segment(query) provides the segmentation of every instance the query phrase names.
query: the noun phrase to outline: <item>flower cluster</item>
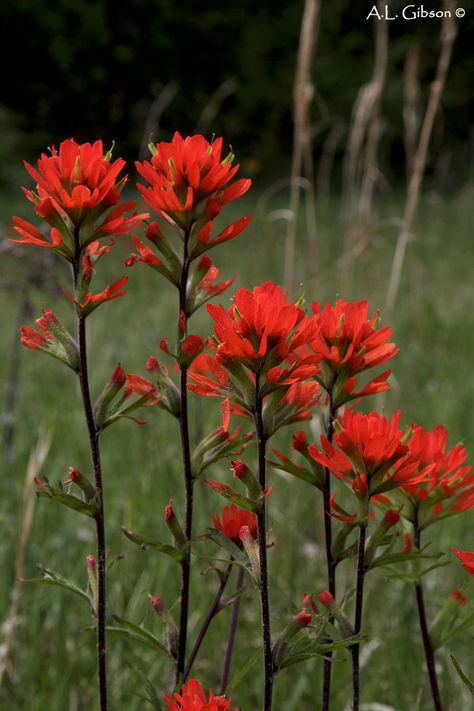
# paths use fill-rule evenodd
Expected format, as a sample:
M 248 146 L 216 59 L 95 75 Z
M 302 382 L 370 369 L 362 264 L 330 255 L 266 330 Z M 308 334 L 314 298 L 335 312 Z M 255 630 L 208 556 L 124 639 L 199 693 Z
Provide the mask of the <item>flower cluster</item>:
M 164 695 L 169 711 L 239 711 L 235 708 L 231 709 L 231 703 L 232 699 L 228 699 L 224 696 L 217 696 L 210 690 L 208 696 L 198 680 L 194 678 L 183 684 L 180 692 L 174 692 L 173 697 L 167 694 Z

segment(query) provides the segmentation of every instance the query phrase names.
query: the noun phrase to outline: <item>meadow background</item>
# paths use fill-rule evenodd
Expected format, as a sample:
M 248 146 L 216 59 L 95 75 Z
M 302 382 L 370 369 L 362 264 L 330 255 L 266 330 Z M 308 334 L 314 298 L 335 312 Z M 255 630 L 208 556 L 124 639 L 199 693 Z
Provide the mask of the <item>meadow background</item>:
M 321 3 L 314 51 L 307 78 L 315 90 L 307 111 L 311 137 L 298 213 L 290 202 L 294 107 L 292 101 L 303 3 L 242 0 L 231 9 L 211 0 L 202 3 L 135 0 L 122 7 L 105 0 L 56 3 L 40 10 L 39 0 L 23 0 L 0 9 L 3 63 L 20 52 L 22 59 L 3 81 L 0 150 L 1 307 L 0 375 L 3 386 L 3 475 L 0 481 L 0 610 L 1 710 L 80 711 L 95 704 L 95 654 L 89 609 L 76 597 L 48 586 L 20 585 L 12 615 L 12 595 L 20 550 L 23 577 L 36 577 L 39 562 L 86 586 L 85 556 L 93 551 L 93 528 L 76 515 L 42 499 L 34 506 L 33 486 L 25 481 L 28 462 L 38 443 L 51 442 L 42 471 L 53 480 L 65 477 L 69 464 L 88 471 L 89 452 L 76 381 L 59 363 L 18 347 L 18 327 L 49 307 L 72 328 L 72 313 L 60 291 L 70 278 L 63 266 L 33 248 L 12 249 L 8 242 L 12 214 L 32 218 L 18 185 L 29 183 L 20 160 L 33 161 L 42 149 L 65 138 L 116 140 L 116 152 L 130 160 L 130 193 L 134 182 L 133 160 L 144 153 L 148 139 L 167 140 L 175 130 L 223 135 L 254 184 L 248 195 L 228 207 L 226 217 L 254 214 L 249 230 L 213 254 L 223 277 L 236 276 L 235 288 L 288 277 L 285 250 L 288 229 L 295 225 L 296 243 L 292 294 L 312 300 L 368 298 L 372 310 L 385 308 L 388 280 L 407 197 L 407 176 L 412 154 L 407 147 L 407 55 L 419 49 L 419 70 L 416 75 L 418 131 L 440 52 L 440 19 L 390 22 L 386 69 L 377 114 L 381 128 L 376 154 L 373 192 L 368 213 L 357 208 L 368 138 L 361 145 L 356 179 L 349 186 L 344 176 L 358 91 L 373 77 L 376 23 L 365 20 L 371 3 Z M 394 383 L 383 405 L 388 414 L 401 406 L 406 424 L 416 421 L 426 427 L 446 424 L 452 445 L 461 439 L 474 452 L 474 304 L 472 221 L 474 193 L 472 128 L 469 121 L 472 18 L 459 20 L 450 69 L 433 127 L 416 218 L 410 231 L 400 288 L 390 321 L 400 351 L 393 363 Z M 164 539 L 163 507 L 172 496 L 181 507 L 181 471 L 178 427 L 161 411 L 147 413 L 146 427 L 123 421 L 103 434 L 103 450 L 108 548 L 115 561 L 109 575 L 109 611 L 160 632 L 146 593 L 163 595 L 170 605 L 178 598 L 178 569 L 164 557 L 140 550 L 121 535 L 120 525 Z M 412 588 L 379 572 L 370 574 L 365 617 L 369 640 L 362 648 L 364 709 L 429 710 L 429 703 Z M 163 336 L 174 335 L 175 295 L 170 286 L 144 264 L 129 270 L 128 296 L 102 308 L 90 320 L 90 356 L 93 392 L 97 394 L 118 360 L 128 371 L 144 373 L 144 364 Z M 319 497 L 310 497 L 304 484 L 270 473 L 274 489 L 268 505 L 274 546 L 270 553 L 272 619 L 276 631 L 300 605 L 303 592 L 319 592 L 325 584 Z M 153 707 L 138 696 L 167 688 L 171 666 L 145 647 L 111 636 L 109 643 L 111 707 L 133 711 Z M 319 708 L 320 664 L 316 661 L 292 667 L 276 678 L 275 709 L 289 711 Z M 449 661 L 448 651 L 454 652 L 470 676 L 474 676 L 472 640 L 468 630 L 438 655 L 441 688 L 448 710 L 463 711 L 473 707 Z M 254 590 L 245 592 L 233 670 L 237 671 L 260 645 L 258 600 Z M 216 618 L 194 670 L 203 681 L 216 686 L 229 614 L 227 609 Z M 472 517 L 469 512 L 431 529 L 434 550 L 473 549 Z M 195 558 L 190 639 L 194 637 L 217 584 L 203 560 Z M 429 617 L 433 618 L 450 590 L 466 581 L 461 568 L 452 562 L 426 579 Z M 260 675 L 254 670 L 234 690 L 235 701 L 246 711 L 259 707 Z M 204 531 L 223 500 L 199 483 L 196 532 Z M 350 673 L 342 653 L 336 663 L 334 709 L 345 709 L 350 695 Z M 218 423 L 215 404 L 193 399 L 194 438 Z M 128 239 L 122 239 L 101 268 L 104 285 L 123 272 L 122 261 L 131 252 Z M 204 311 L 196 316 L 194 330 L 207 335 L 211 327 Z M 340 590 L 351 590 L 346 565 L 341 566 Z M 225 462 L 210 472 L 213 478 L 227 478 Z M 288 429 L 273 444 L 282 449 L 292 436 Z

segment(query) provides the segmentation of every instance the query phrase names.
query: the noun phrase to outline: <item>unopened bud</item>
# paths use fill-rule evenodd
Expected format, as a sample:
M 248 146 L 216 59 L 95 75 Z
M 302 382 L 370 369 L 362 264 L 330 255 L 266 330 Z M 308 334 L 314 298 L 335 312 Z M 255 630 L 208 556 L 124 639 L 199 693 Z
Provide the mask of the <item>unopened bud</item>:
M 69 480 L 78 486 L 84 493 L 86 501 L 89 502 L 96 497 L 97 492 L 94 486 L 90 480 L 85 477 L 77 468 L 70 466 L 68 472 L 69 476 Z
M 308 610 L 310 609 L 314 612 L 318 612 L 317 607 L 313 599 L 312 594 L 307 593 L 304 595 L 303 602 L 303 607 Z
M 385 513 L 383 518 L 373 532 L 367 543 L 364 561 L 367 568 L 372 564 L 378 547 L 382 542 L 389 529 L 398 523 L 400 519 L 400 514 L 394 510 L 390 509 Z
M 256 478 L 247 465 L 241 459 L 236 459 L 231 462 L 231 470 L 236 477 L 245 485 L 249 498 L 256 500 L 261 496 L 261 488 Z
M 306 610 L 302 610 L 294 616 L 281 633 L 277 637 L 273 646 L 272 652 L 273 664 L 276 670 L 278 669 L 284 660 L 288 647 L 288 642 L 301 630 L 308 626 L 312 620 L 312 616 Z
M 258 544 L 251 532 L 250 527 L 247 525 L 241 527 L 239 533 L 239 537 L 249 558 L 252 571 L 255 582 L 260 586 L 261 580 L 260 560 L 259 553 Z
M 112 402 L 125 384 L 127 375 L 125 371 L 119 363 L 114 370 L 110 378 L 104 387 L 94 406 L 94 413 L 95 421 L 99 429 L 106 422 L 109 412 L 109 408 Z
M 173 658 L 177 657 L 179 634 L 173 618 L 162 597 L 149 594 L 148 597 L 155 611 L 160 618 L 164 626 L 163 629 L 165 643 L 168 650 Z
M 354 628 L 348 617 L 344 614 L 332 595 L 329 591 L 324 591 L 318 594 L 318 599 L 329 611 L 332 616 L 336 618 L 341 634 L 345 638 L 354 635 Z
M 173 506 L 172 499 L 166 506 L 164 510 L 165 521 L 174 539 L 175 543 L 177 547 L 181 547 L 185 545 L 186 539 L 183 530 L 179 521 L 175 514 Z

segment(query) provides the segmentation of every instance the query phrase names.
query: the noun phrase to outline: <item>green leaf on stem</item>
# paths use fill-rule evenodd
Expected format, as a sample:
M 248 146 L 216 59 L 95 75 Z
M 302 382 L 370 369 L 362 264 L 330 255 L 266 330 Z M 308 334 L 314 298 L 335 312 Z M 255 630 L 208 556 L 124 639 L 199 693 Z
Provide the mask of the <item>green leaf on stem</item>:
M 436 554 L 426 554 L 421 551 L 413 551 L 409 552 L 390 553 L 381 555 L 374 559 L 369 569 L 411 560 L 438 559 L 443 555 L 442 553 Z
M 263 650 L 259 649 L 244 665 L 234 676 L 231 681 L 226 690 L 226 694 L 229 695 L 232 693 L 235 688 L 242 680 L 247 674 L 258 660 L 263 656 Z
M 106 627 L 107 631 L 110 632 L 123 635 L 140 642 L 146 646 L 156 651 L 160 651 L 169 657 L 170 655 L 166 648 L 157 637 L 144 628 L 116 615 L 112 615 L 112 619 L 118 626 L 111 625 Z
M 450 654 L 450 658 L 454 667 L 456 670 L 459 676 L 470 692 L 474 698 L 474 682 L 469 679 L 463 671 L 458 662 L 456 658 L 453 654 Z
M 226 536 L 219 531 L 211 528 L 208 535 L 208 538 L 221 547 L 228 551 L 234 560 L 234 562 L 242 567 L 251 573 L 251 569 L 248 558 L 245 552 Z
M 97 505 L 94 499 L 87 501 L 65 492 L 63 484 L 60 481 L 57 486 L 51 485 L 46 477 L 42 479 L 37 479 L 36 484 L 41 488 L 36 492 L 38 497 L 42 497 L 56 501 L 61 504 L 80 513 L 89 517 L 94 517 L 97 512 Z
M 92 601 L 88 593 L 73 582 L 52 570 L 47 568 L 40 564 L 36 566 L 44 576 L 40 578 L 31 578 L 21 579 L 21 582 L 56 586 L 71 592 L 87 601 L 89 605 L 92 605 Z
M 138 545 L 144 550 L 151 549 L 169 556 L 178 562 L 181 562 L 185 557 L 185 552 L 175 547 L 168 544 L 165 544 L 159 541 L 136 533 L 129 530 L 124 526 L 122 526 L 122 531 L 127 538 Z

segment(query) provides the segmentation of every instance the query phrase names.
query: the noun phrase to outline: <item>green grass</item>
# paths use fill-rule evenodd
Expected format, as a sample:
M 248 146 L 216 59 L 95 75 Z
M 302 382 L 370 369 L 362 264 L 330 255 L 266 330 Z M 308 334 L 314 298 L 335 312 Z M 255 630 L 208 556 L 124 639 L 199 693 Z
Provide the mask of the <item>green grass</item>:
M 471 201 L 467 193 L 447 201 L 428 196 L 423 201 L 414 241 L 410 243 L 393 325 L 400 352 L 392 364 L 396 380 L 384 406 L 388 413 L 401 406 L 406 424 L 417 421 L 428 428 L 442 421 L 448 428 L 452 444 L 463 438 L 469 450 L 474 451 L 473 298 L 474 251 L 470 227 Z M 147 592 L 163 595 L 170 606 L 177 603 L 179 568 L 165 557 L 136 547 L 119 532 L 122 524 L 153 537 L 167 539 L 162 511 L 171 496 L 178 512 L 182 510 L 182 480 L 178 430 L 175 421 L 160 411 L 147 414 L 147 427 L 124 421 L 107 430 L 102 439 L 108 544 L 111 556 L 119 556 L 109 575 L 108 610 L 159 632 L 159 624 L 147 599 Z M 0 710 L 57 711 L 95 708 L 95 635 L 85 630 L 92 622 L 87 606 L 68 593 L 44 586 L 23 585 L 20 622 L 15 635 L 10 671 L 0 692 Z M 14 457 L 4 470 L 0 508 L 3 534 L 0 543 L 0 620 L 7 619 L 14 568 L 24 474 L 29 455 L 43 430 L 52 434 L 52 446 L 43 472 L 54 480 L 65 478 L 69 464 L 89 472 L 87 439 L 75 377 L 57 362 L 27 350 L 21 354 L 21 384 L 17 409 Z M 372 573 L 367 586 L 365 663 L 362 673 L 363 702 L 377 702 L 401 711 L 430 709 L 415 616 L 413 591 L 405 583 L 388 581 L 383 573 Z M 157 353 L 160 338 L 174 335 L 176 292 L 145 264 L 129 270 L 130 286 L 127 297 L 101 307 L 90 319 L 90 357 L 93 392 L 97 394 L 118 360 L 129 371 L 143 373 L 147 355 Z M 270 473 L 274 489 L 268 503 L 274 546 L 270 551 L 272 616 L 274 633 L 283 627 L 290 613 L 300 607 L 303 593 L 325 588 L 320 500 L 304 484 Z M 345 277 L 335 264 L 344 243 L 338 203 L 319 206 L 317 269 L 308 268 L 303 225 L 298 236 L 297 271 L 307 300 L 368 298 L 373 309 L 383 306 L 390 263 L 397 235 L 392 218 L 400 217 L 400 200 L 379 206 L 379 230 Z M 95 550 L 92 522 L 47 501 L 39 499 L 27 552 L 25 574 L 33 577 L 38 561 L 86 586 L 85 556 Z M 267 217 L 274 205 L 240 237 L 212 254 L 224 276 L 237 275 L 235 286 L 249 286 L 267 279 L 282 280 L 285 226 Z M 109 641 L 109 673 L 112 709 L 135 711 L 148 707 L 138 696 L 145 689 L 137 667 L 160 690 L 170 688 L 171 664 L 145 648 L 112 636 Z M 287 669 L 275 680 L 275 709 L 288 711 L 319 708 L 321 665 L 317 660 Z M 194 670 L 205 684 L 217 687 L 229 616 L 227 609 L 215 620 Z M 260 645 L 258 597 L 249 582 L 243 603 L 234 668 L 235 672 Z M 68 283 L 68 272 L 57 269 L 50 273 L 38 264 L 51 289 L 31 287 L 33 310 L 29 323 L 48 305 L 73 329 L 72 310 L 53 285 Z M 216 587 L 216 576 L 205 561 L 194 558 L 190 637 L 191 641 Z M 458 564 L 434 572 L 427 582 L 428 614 L 432 619 L 451 589 L 466 579 Z M 468 513 L 432 529 L 435 550 L 447 550 L 451 546 L 473 549 Z M 20 295 L 7 290 L 3 294 L 0 376 L 5 383 Z M 442 692 L 448 709 L 469 709 L 469 702 L 450 662 L 447 648 L 438 654 Z M 258 664 L 234 691 L 234 698 L 244 711 L 252 711 L 260 706 L 261 676 Z M 350 667 L 347 656 L 340 652 L 335 666 L 334 709 L 350 708 Z M 198 483 L 196 533 L 206 530 L 212 513 L 222 507 L 222 498 Z M 194 397 L 191 416 L 192 432 L 218 425 L 217 402 L 198 403 Z M 473 677 L 471 636 L 467 632 L 450 645 L 468 676 Z M 21 264 L 4 257 L 9 279 L 24 280 L 29 261 L 38 256 L 36 249 L 24 247 Z M 122 273 L 121 261 L 128 253 L 128 245 L 122 240 L 104 263 L 105 277 Z M 350 592 L 352 563 L 345 563 L 340 570 L 339 590 Z M 211 327 L 204 311 L 199 312 L 192 328 L 206 334 Z M 255 204 L 251 198 L 232 205 L 235 215 L 254 211 Z M 209 474 L 228 480 L 227 464 L 221 463 Z M 279 434 L 278 445 L 282 449 L 290 439 L 290 431 Z

